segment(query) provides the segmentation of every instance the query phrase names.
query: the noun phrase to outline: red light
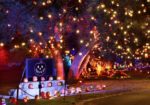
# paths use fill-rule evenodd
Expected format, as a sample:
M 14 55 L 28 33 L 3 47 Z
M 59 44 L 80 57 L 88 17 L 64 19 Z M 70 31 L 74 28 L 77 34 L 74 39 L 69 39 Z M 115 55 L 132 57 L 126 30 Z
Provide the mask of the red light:
M 8 60 L 8 53 L 7 52 L 4 48 L 0 48 L 0 65 L 6 65 Z
M 29 84 L 28 87 L 29 89 L 33 89 L 33 84 Z
M 47 87 L 52 87 L 52 83 L 50 81 L 47 85 Z

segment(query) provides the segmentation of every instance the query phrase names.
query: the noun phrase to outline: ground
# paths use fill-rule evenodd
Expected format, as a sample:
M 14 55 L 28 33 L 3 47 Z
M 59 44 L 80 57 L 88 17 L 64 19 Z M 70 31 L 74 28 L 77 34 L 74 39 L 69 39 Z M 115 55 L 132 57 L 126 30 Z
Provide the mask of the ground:
M 111 95 L 107 97 L 100 97 L 93 99 L 95 98 L 88 100 L 87 100 L 81 103 L 80 105 L 149 105 L 150 103 L 149 96 L 150 98 L 150 90 L 144 91 L 140 91 L 139 89 L 139 92 L 134 92 L 121 94 Z
M 74 96 L 60 97 L 56 99 L 50 100 L 42 100 L 34 101 L 36 100 L 31 100 L 26 104 L 25 104 L 21 101 L 19 101 L 19 105 L 61 105 L 59 104 L 64 105 L 111 105 L 133 105 L 149 105 L 150 103 L 149 99 L 150 95 L 150 80 L 99 80 L 95 81 L 91 81 L 83 83 L 84 84 L 106 84 L 106 89 L 98 93 L 86 94 L 79 94 Z M 9 105 L 13 105 L 11 104 L 6 104 Z
M 19 105 L 100 105 L 124 105 L 150 105 L 149 96 L 150 98 L 150 81 L 147 77 L 147 79 L 141 79 L 138 78 L 134 79 L 116 80 L 98 80 L 86 81 L 81 84 L 87 84 L 91 85 L 96 84 L 104 84 L 107 86 L 106 89 L 98 93 L 86 94 L 79 94 L 74 96 L 60 97 L 56 99 L 52 100 L 42 100 L 34 101 L 36 100 L 31 100 L 26 104 L 23 103 L 21 99 L 19 102 Z M 19 81 L 20 81 L 21 75 L 22 72 L 16 69 L 12 70 L 8 70 L 7 72 L 5 71 L 0 73 L 0 94 L 7 95 L 9 90 L 9 89 L 18 87 L 17 86 Z M 11 105 L 8 100 L 7 99 L 8 104 L 6 105 Z M 8 74 L 9 71 L 9 76 Z

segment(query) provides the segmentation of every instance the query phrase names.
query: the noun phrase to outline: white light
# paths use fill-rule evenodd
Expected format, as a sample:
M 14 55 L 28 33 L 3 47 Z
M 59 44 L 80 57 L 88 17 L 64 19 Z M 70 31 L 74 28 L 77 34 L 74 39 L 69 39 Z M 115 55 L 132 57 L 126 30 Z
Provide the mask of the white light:
M 6 25 L 9 27 L 11 27 L 11 24 Z
M 41 17 L 40 16 L 40 20 L 43 20 L 45 18 Z
M 9 10 L 6 10 L 7 15 L 9 12 Z
M 30 32 L 33 33 L 33 29 L 30 29 Z
M 61 77 L 57 77 L 57 80 L 61 80 Z
M 33 39 L 30 39 L 30 42 L 33 42 Z
M 79 52 L 79 55 L 82 56 L 82 54 L 83 53 Z
M 79 34 L 80 32 L 79 28 L 77 31 L 76 29 L 76 33 Z
M 53 79 L 53 77 L 49 77 L 49 80 L 52 81 Z
M 0 45 L 0 47 L 3 47 L 4 45 L 5 44 L 1 42 Z
M 28 79 L 26 78 L 24 78 L 23 82 L 27 83 L 28 81 Z

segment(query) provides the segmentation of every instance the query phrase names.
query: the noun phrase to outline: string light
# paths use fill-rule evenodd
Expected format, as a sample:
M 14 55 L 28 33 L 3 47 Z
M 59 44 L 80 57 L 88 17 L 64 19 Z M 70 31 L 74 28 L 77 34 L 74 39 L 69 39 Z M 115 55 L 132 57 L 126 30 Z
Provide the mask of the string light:
M 109 52 L 116 54 L 120 56 L 118 57 L 132 59 L 136 55 L 140 56 L 139 59 L 146 58 L 149 56 L 147 52 L 150 47 L 149 45 L 145 45 L 141 46 L 141 41 L 145 38 L 150 38 L 149 34 L 150 32 L 148 28 L 149 22 L 146 16 L 148 10 L 147 5 L 143 2 L 136 1 L 137 5 L 136 9 L 132 7 L 132 5 L 128 6 L 130 3 L 126 5 L 122 6 L 120 1 L 112 0 L 108 2 L 103 1 L 98 4 L 94 3 L 90 5 L 96 7 L 96 12 L 95 9 L 88 6 L 85 8 L 85 12 L 93 13 L 92 15 L 86 14 L 80 6 L 84 6 L 84 2 L 86 5 L 86 1 L 80 0 L 77 1 L 77 4 L 72 4 L 76 12 L 76 14 L 70 9 L 62 4 L 61 8 L 57 14 L 50 9 L 53 9 L 53 4 L 52 0 L 46 0 L 41 2 L 37 1 L 32 1 L 32 5 L 34 5 L 36 11 L 37 7 L 40 11 L 41 8 L 47 12 L 39 13 L 37 17 L 32 11 L 32 16 L 33 22 L 29 25 L 28 26 L 27 30 L 24 28 L 25 32 L 19 32 L 25 34 L 29 34 L 26 31 L 28 31 L 30 35 L 28 36 L 33 38 L 26 42 L 22 42 L 19 44 L 13 45 L 15 49 L 25 46 L 29 44 L 32 47 L 37 48 L 28 52 L 35 53 L 35 50 L 44 52 L 46 59 L 48 55 L 45 50 L 50 47 L 64 51 L 69 47 L 71 42 L 67 42 L 67 37 L 76 34 L 78 34 L 74 37 L 81 37 L 79 41 L 76 41 L 81 44 L 77 46 L 80 47 L 84 46 L 88 48 L 94 41 L 100 40 L 99 43 L 103 43 L 99 46 L 94 47 L 96 51 L 104 52 L 102 51 Z M 9 30 L 15 26 L 12 22 L 11 22 L 5 24 Z M 4 13 L 9 17 L 12 11 L 4 8 Z M 140 37 L 136 31 L 138 28 L 141 33 L 144 38 L 142 39 Z M 142 18 L 143 22 L 138 22 L 136 18 L 137 15 Z M 91 28 L 93 24 L 97 27 L 98 25 L 98 31 Z M 114 43 L 115 47 L 109 48 L 109 42 L 110 43 Z M 133 43 L 136 47 L 135 46 L 135 50 L 130 47 Z M 18 39 L 15 37 L 11 37 L 11 41 Z M 37 33 L 38 38 L 31 37 L 35 35 Z M 82 52 L 77 52 L 76 54 L 82 55 Z M 105 49 L 105 41 L 108 45 Z M 1 48 L 5 44 L 0 43 Z M 26 26 L 22 21 L 22 26 Z M 44 31 L 48 28 L 49 32 Z M 48 36 L 52 36 L 49 38 L 44 38 Z M 103 16 L 100 20 L 98 17 Z M 94 50 L 93 55 L 97 52 Z M 150 0 L 146 0 L 149 4 Z M 120 11 L 124 11 L 124 13 L 120 13 Z M 137 48 L 140 44 L 141 48 Z M 36 23 L 36 18 L 39 22 Z M 51 8 L 46 10 L 47 7 Z M 120 55 L 117 51 L 121 52 Z M 102 29 L 105 32 L 101 32 Z M 40 22 L 39 20 L 44 20 Z M 60 36 L 65 36 L 63 38 Z M 148 44 L 145 41 L 144 43 Z M 122 16 L 119 14 L 123 14 Z M 48 27 L 43 26 L 49 26 Z M 104 50 L 101 49 L 104 48 Z
M 80 32 L 79 28 L 78 30 L 77 28 L 76 33 L 79 34 Z
M 51 14 L 50 14 L 48 14 L 48 18 L 50 18 L 51 20 L 52 16 Z
M 0 47 L 3 47 L 4 45 L 4 43 L 0 42 Z

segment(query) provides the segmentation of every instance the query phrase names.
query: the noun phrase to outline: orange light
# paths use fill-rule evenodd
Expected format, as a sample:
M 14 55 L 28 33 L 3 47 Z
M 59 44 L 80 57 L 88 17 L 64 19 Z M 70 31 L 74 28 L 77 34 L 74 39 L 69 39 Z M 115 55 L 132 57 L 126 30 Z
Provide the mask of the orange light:
M 0 45 L 0 47 L 3 47 L 4 45 L 5 44 L 1 42 Z

